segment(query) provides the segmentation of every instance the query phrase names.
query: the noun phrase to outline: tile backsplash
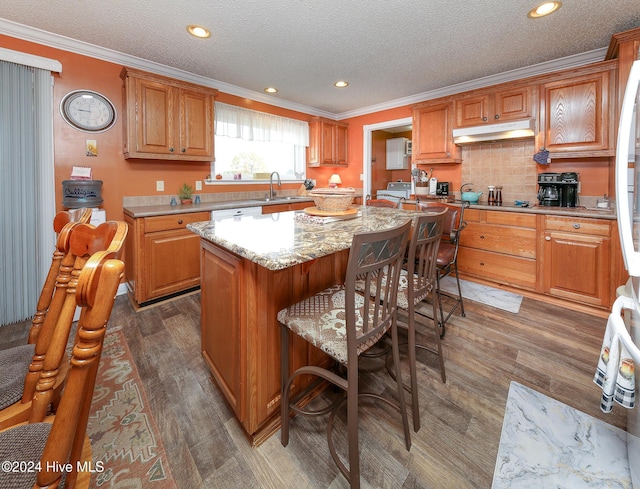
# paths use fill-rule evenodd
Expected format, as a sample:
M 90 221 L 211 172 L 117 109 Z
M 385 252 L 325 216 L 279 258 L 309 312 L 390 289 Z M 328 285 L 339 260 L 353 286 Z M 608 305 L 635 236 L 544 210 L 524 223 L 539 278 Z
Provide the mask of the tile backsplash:
M 528 200 L 532 205 L 538 203 L 537 198 L 538 187 L 537 182 L 537 164 L 533 161 L 534 147 L 534 139 L 504 141 L 502 142 L 473 144 L 462 148 L 462 183 L 472 183 L 473 192 L 483 191 L 479 203 L 487 204 L 488 186 L 502 186 L 502 198 L 505 205 L 512 204 L 517 200 Z

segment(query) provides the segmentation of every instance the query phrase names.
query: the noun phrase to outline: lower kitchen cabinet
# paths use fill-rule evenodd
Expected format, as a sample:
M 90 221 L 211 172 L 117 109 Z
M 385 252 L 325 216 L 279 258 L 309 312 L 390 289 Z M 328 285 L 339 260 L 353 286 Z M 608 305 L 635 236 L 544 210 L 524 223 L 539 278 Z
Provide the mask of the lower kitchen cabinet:
M 135 219 L 125 215 L 125 219 L 132 233 L 131 238 L 126 241 L 126 266 L 125 270 L 126 280 L 130 293 L 137 304 L 141 305 L 147 302 L 200 286 L 199 236 L 186 229 L 187 224 L 209 220 L 210 212 L 196 212 L 139 218 Z
M 312 205 L 312 203 L 307 201 L 303 201 L 305 202 L 288 203 L 268 205 L 262 205 L 262 214 L 270 214 L 289 211 L 294 210 L 301 210 Z
M 535 290 L 537 273 L 536 258 L 536 216 L 532 214 L 522 214 L 506 212 L 471 209 L 466 209 L 464 216 L 467 225 L 460 235 L 460 246 L 458 258 L 458 266 L 461 273 L 504 284 Z
M 232 253 L 212 242 L 201 239 L 201 352 L 214 380 L 253 445 L 258 445 L 279 429 L 281 386 L 280 348 L 281 328 L 277 320 L 278 311 L 329 286 L 344 280 L 349 250 L 345 250 L 288 268 L 273 271 Z M 331 358 L 296 335 L 290 333 L 290 373 L 303 365 L 331 366 Z M 302 396 L 305 404 L 323 387 L 316 385 L 314 376 L 300 376 L 292 388 L 294 393 Z
M 543 291 L 550 295 L 577 301 L 592 305 L 609 307 L 611 286 L 616 287 L 621 284 L 610 284 L 611 258 L 611 221 L 579 218 L 567 218 L 555 216 L 546 216 L 543 238 Z

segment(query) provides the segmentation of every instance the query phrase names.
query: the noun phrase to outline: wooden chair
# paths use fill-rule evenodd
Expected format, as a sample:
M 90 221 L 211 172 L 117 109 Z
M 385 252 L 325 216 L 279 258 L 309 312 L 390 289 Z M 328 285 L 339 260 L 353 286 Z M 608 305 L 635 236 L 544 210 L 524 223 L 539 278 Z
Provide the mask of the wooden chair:
M 396 292 L 411 223 L 407 224 L 385 231 L 361 233 L 354 236 L 348 260 L 345 283 L 328 288 L 279 312 L 278 319 L 281 324 L 282 385 L 281 404 L 281 444 L 287 446 L 289 439 L 289 411 L 309 415 L 330 414 L 327 427 L 327 435 L 330 452 L 340 471 L 349 482 L 351 488 L 360 488 L 358 426 L 358 396 L 373 397 L 399 409 L 402 417 L 406 449 L 410 449 L 411 441 L 400 369 L 398 346 Z M 374 345 L 387 331 L 391 331 L 393 359 L 396 370 L 398 404 L 375 393 L 358 392 L 358 357 Z M 337 386 L 346 393 L 346 401 L 343 397 L 330 409 L 323 409 L 315 412 L 301 408 L 290 397 L 291 386 L 297 377 L 306 374 L 317 376 Z M 332 357 L 346 373 L 344 377 L 331 370 L 316 366 L 302 366 L 289 375 L 289 333 L 294 333 Z M 332 439 L 333 420 L 336 412 L 346 402 L 347 408 L 348 468 L 337 454 Z M 357 293 L 356 282 L 363 281 L 366 294 Z M 387 280 L 382 284 L 382 270 L 388 269 Z
M 385 199 L 373 199 L 369 194 L 366 198 L 365 203 L 366 206 L 378 207 L 389 208 L 398 208 L 398 204 L 392 201 Z
M 32 319 L 32 323 L 28 339 L 29 344 L 35 343 L 50 304 L 55 287 L 56 278 L 59 270 L 61 261 L 67 251 L 65 251 L 68 246 L 67 240 L 58 243 L 53 253 L 52 262 L 36 306 L 36 311 Z M 53 227 L 56 234 L 58 236 L 66 224 L 73 222 L 78 223 L 89 223 L 92 215 L 92 208 L 80 208 L 78 209 L 58 212 L 54 218 Z
M 77 280 L 76 295 L 77 303 L 82 309 L 65 389 L 56 415 L 48 418 L 46 422 L 24 423 L 0 432 L 0 459 L 16 462 L 24 469 L 40 467 L 38 470 L 20 470 L 14 471 L 0 470 L 0 487 L 15 487 L 58 488 L 64 475 L 64 488 L 89 487 L 90 472 L 80 470 L 83 463 L 91 463 L 90 446 L 86 433 L 86 428 L 106 327 L 114 302 L 117 290 L 124 268 L 123 262 L 113 258 L 117 253 L 101 251 L 93 255 L 82 269 Z M 42 399 L 34 399 L 33 408 L 40 402 L 47 401 Z M 70 469 L 61 472 L 67 463 Z
M 33 348 L 33 355 L 26 361 L 28 368 L 22 369 L 14 368 L 12 373 L 14 377 L 12 381 L 5 379 L 7 389 L 1 393 L 3 402 L 0 412 L 0 430 L 29 419 L 33 422 L 44 419 L 50 406 L 54 408 L 66 375 L 67 363 L 63 361 L 76 307 L 76 289 L 78 277 L 90 255 L 99 251 L 108 251 L 117 254 L 121 251 L 127 231 L 126 223 L 110 221 L 97 227 L 89 224 L 70 222 L 65 225 L 58 236 L 58 250 L 64 250 L 56 278 L 54 291 L 35 345 L 27 345 Z M 10 349 L 0 351 L 0 364 L 4 363 L 1 358 L 13 358 L 25 352 Z M 47 403 L 40 403 L 37 409 L 32 409 L 32 401 L 37 394 Z M 23 386 L 15 400 L 17 386 Z M 10 383 L 12 387 L 12 397 L 8 397 Z
M 463 202 L 459 207 L 439 202 L 418 202 L 416 210 L 447 210 L 447 215 L 443 228 L 443 233 L 438 252 L 436 281 L 438 305 L 440 314 L 440 336 L 444 337 L 446 330 L 446 323 L 459 306 L 461 316 L 465 316 L 463 300 L 460 284 L 457 262 L 460 234 L 466 227 L 466 223 L 463 218 L 465 208 L 469 206 L 468 202 Z M 440 280 L 451 273 L 455 276 L 458 294 L 454 295 L 441 291 Z M 445 313 L 442 298 L 444 296 L 453 299 L 456 303 Z

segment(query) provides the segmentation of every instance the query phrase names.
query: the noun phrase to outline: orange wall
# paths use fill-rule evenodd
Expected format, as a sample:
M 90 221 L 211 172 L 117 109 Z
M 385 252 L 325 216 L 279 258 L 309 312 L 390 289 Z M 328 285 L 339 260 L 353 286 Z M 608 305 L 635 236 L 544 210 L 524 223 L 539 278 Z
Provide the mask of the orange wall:
M 125 160 L 123 154 L 123 130 L 122 126 L 123 84 L 120 74 L 122 66 L 108 62 L 6 36 L 0 35 L 0 47 L 54 59 L 62 63 L 62 73 L 54 75 L 54 150 L 56 197 L 56 209 L 62 210 L 62 181 L 69 178 L 73 166 L 92 166 L 94 179 L 103 181 L 102 196 L 104 200 L 103 206 L 109 219 L 123 219 L 122 202 L 123 196 L 140 196 L 167 195 L 167 204 L 183 181 L 193 185 L 196 180 L 203 180 L 210 172 L 210 162 L 173 162 L 161 160 Z M 58 110 L 60 101 L 65 94 L 75 89 L 90 89 L 102 93 L 112 101 L 118 113 L 118 119 L 114 127 L 108 131 L 93 135 L 75 130 L 65 123 Z M 310 119 L 308 114 L 285 109 L 223 93 L 219 93 L 215 100 L 301 120 Z M 203 187 L 206 192 L 235 192 L 244 191 L 241 185 L 220 185 L 214 187 Z M 85 153 L 85 139 L 96 139 L 98 148 L 98 157 L 88 157 Z M 268 190 L 268 185 L 254 185 L 243 188 L 252 191 Z M 165 192 L 156 192 L 155 185 L 156 180 L 164 180 Z M 298 188 L 298 184 L 289 184 L 284 188 Z
M 122 197 L 131 196 L 174 195 L 177 188 L 184 182 L 193 183 L 206 177 L 210 171 L 209 162 L 170 162 L 162 160 L 125 160 L 122 153 L 123 143 L 122 127 L 123 83 L 120 77 L 122 66 L 54 48 L 0 35 L 0 46 L 10 49 L 59 60 L 63 67 L 63 73 L 55 75 L 54 98 L 55 178 L 57 211 L 62 208 L 62 181 L 69 178 L 73 166 L 92 166 L 93 178 L 103 181 L 104 207 L 109 219 L 122 219 Z M 113 102 L 118 112 L 118 120 L 114 128 L 104 133 L 90 135 L 75 130 L 63 121 L 57 108 L 62 97 L 70 91 L 77 89 L 91 89 L 101 92 Z M 344 169 L 324 168 L 308 168 L 307 173 L 308 178 L 316 179 L 319 186 L 327 186 L 330 175 L 336 171 L 341 175 L 343 186 L 363 187 L 360 176 L 363 171 L 363 126 L 402 118 L 411 117 L 411 106 L 404 106 L 344 120 L 349 123 L 348 136 L 349 167 Z M 559 163 L 538 171 L 579 171 L 583 185 L 582 194 L 600 195 L 608 191 L 604 183 L 608 180 L 608 163 L 596 161 L 569 165 Z M 221 92 L 215 100 L 301 120 L 310 118 L 307 114 L 277 107 Z M 461 165 L 444 165 L 435 165 L 439 180 L 451 182 L 452 188 L 457 189 L 461 184 Z M 205 186 L 204 192 L 236 192 L 245 190 L 258 191 L 269 189 L 266 185 L 220 185 L 211 190 Z M 89 157 L 85 155 L 85 139 L 97 139 L 98 157 Z M 155 192 L 155 180 L 164 180 L 165 192 Z M 298 184 L 288 184 L 287 188 L 297 188 Z

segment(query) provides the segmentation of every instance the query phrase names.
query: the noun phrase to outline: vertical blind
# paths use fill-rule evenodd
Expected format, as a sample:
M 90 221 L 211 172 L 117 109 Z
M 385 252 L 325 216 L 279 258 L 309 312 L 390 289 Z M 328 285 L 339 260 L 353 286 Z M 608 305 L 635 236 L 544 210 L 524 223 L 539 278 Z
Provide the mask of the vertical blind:
M 53 132 L 53 81 L 50 71 L 4 61 L 0 61 L 0 288 L 0 326 L 30 318 L 34 313 L 39 293 L 46 276 L 55 244 L 55 236 L 52 226 L 55 209 L 54 195 Z

